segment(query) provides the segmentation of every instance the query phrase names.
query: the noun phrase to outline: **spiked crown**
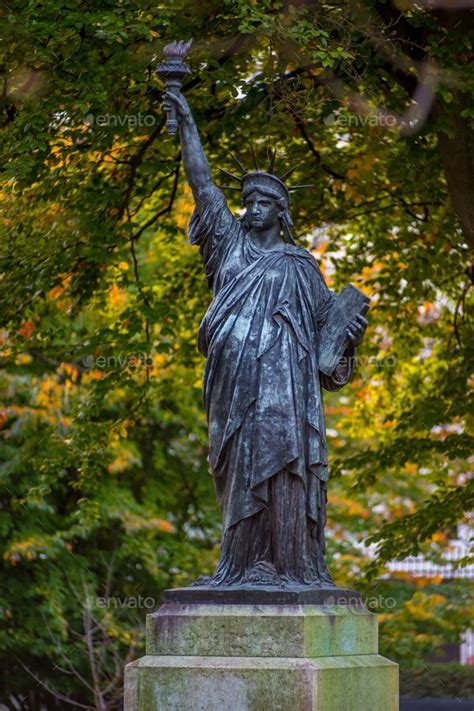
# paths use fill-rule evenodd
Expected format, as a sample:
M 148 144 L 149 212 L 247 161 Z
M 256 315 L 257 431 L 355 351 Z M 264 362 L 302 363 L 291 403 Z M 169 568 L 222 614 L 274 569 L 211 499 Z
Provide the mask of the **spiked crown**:
M 284 181 L 298 166 L 296 165 L 291 168 L 278 177 L 273 173 L 275 161 L 276 149 L 271 152 L 269 165 L 266 171 L 260 169 L 254 150 L 251 148 L 252 156 L 255 170 L 251 171 L 247 171 L 243 164 L 234 154 L 228 153 L 240 169 L 241 175 L 236 175 L 224 169 L 220 168 L 221 172 L 231 179 L 239 183 L 241 187 L 236 187 L 228 185 L 222 185 L 222 189 L 237 190 L 241 192 L 243 198 L 254 190 L 264 189 L 266 193 L 270 194 L 276 199 L 285 199 L 289 204 L 290 198 L 290 193 L 296 190 L 311 187 L 311 185 L 303 185 L 287 186 Z

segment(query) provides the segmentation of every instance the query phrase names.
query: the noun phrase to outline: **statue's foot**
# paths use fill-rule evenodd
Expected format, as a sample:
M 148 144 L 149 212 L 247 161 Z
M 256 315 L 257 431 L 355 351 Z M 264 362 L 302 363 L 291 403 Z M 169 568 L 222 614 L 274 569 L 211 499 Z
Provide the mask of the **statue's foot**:
M 210 576 L 200 576 L 199 578 L 192 582 L 189 586 L 190 587 L 209 586 L 212 582 L 212 577 Z
M 282 582 L 273 564 L 267 561 L 258 561 L 252 568 L 246 571 L 243 582 L 253 585 L 274 585 L 281 586 Z
M 231 576 L 223 575 L 218 571 L 212 576 L 201 576 L 189 585 L 189 587 L 210 587 L 214 588 L 239 587 L 259 587 L 298 588 L 335 588 L 339 587 L 334 583 L 326 566 L 320 572 L 319 577 L 306 576 L 302 579 L 286 574 L 280 575 L 273 564 L 268 561 L 261 560 L 241 574 Z

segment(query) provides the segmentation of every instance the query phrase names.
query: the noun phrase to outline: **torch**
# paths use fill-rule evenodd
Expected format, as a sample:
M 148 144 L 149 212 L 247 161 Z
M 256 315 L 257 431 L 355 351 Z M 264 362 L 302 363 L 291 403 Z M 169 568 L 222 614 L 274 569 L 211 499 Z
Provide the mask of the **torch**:
M 171 43 L 164 47 L 163 52 L 165 60 L 157 66 L 157 72 L 160 77 L 166 80 L 166 89 L 177 96 L 181 88 L 183 78 L 191 73 L 189 66 L 183 61 L 190 49 L 193 40 L 187 42 L 183 41 L 176 41 Z M 176 108 L 173 106 L 167 113 L 167 129 L 169 135 L 176 135 L 178 126 L 176 114 Z

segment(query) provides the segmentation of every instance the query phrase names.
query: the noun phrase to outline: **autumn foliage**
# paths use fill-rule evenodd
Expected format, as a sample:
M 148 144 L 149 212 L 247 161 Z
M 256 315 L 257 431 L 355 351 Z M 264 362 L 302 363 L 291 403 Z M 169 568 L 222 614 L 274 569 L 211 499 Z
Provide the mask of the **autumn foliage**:
M 217 181 L 218 165 L 231 170 L 230 149 L 250 165 L 250 143 L 262 158 L 275 146 L 282 170 L 298 162 L 292 182 L 313 184 L 296 195 L 292 205 L 298 242 L 313 251 L 331 287 L 337 291 L 350 281 L 372 297 L 370 324 L 352 385 L 325 398 L 331 469 L 327 532 L 330 567 L 337 582 L 362 590 L 382 617 L 382 650 L 407 665 L 418 663 L 469 625 L 464 585 L 411 579 L 394 582 L 383 577 L 387 561 L 420 552 L 441 561 L 459 522 L 467 522 L 474 498 L 468 463 L 472 448 L 472 324 L 468 309 L 472 280 L 464 210 L 452 201 L 449 168 L 439 150 L 440 135 L 453 136 L 458 122 L 472 122 L 472 110 L 462 108 L 473 91 L 472 65 L 463 29 L 445 31 L 442 19 L 422 5 L 407 9 L 398 27 L 424 33 L 424 55 L 413 64 L 408 41 L 391 34 L 378 2 L 313 7 L 314 3 L 226 2 L 161 4 L 49 0 L 39 6 L 14 0 L 0 11 L 4 36 L 2 48 L 0 231 L 2 245 L 0 410 L 1 650 L 5 697 L 23 698 L 35 688 L 30 707 L 59 695 L 67 708 L 71 698 L 96 709 L 120 709 L 122 664 L 143 651 L 143 627 L 149 598 L 156 607 L 165 587 L 185 585 L 214 567 L 219 544 L 220 517 L 207 467 L 206 424 L 201 401 L 202 358 L 196 348 L 196 331 L 210 298 L 198 252 L 187 244 L 186 230 L 193 204 L 184 180 L 178 143 L 166 135 L 160 98 L 163 87 L 154 72 L 163 45 L 174 38 L 196 38 L 190 57 L 193 75 L 186 89 Z M 436 65 L 440 77 L 431 109 L 411 133 L 369 116 L 404 116 L 421 63 Z M 240 205 L 232 193 L 228 202 L 237 211 Z

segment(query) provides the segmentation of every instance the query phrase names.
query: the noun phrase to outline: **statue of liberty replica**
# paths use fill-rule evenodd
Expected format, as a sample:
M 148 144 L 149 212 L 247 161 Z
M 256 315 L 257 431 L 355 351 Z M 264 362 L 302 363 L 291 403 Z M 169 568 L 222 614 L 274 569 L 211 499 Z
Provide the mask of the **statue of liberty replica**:
M 350 284 L 337 296 L 329 290 L 313 256 L 293 241 L 288 174 L 276 175 L 274 154 L 267 169 L 247 170 L 237 158 L 238 174 L 226 173 L 242 197 L 243 216 L 234 217 L 220 188 L 215 185 L 189 105 L 180 91 L 180 78 L 189 71 L 182 60 L 189 44 L 179 42 L 165 48 L 166 61 L 159 67 L 168 82 L 164 100 L 170 134 L 179 131 L 184 168 L 196 203 L 189 229 L 190 242 L 199 247 L 213 298 L 199 329 L 198 346 L 205 358 L 204 396 L 209 428 L 209 463 L 224 521 L 220 559 L 213 575 L 185 588 L 165 591 L 163 605 L 147 618 L 146 655 L 126 666 L 124 711 L 260 711 L 265 708 L 292 711 L 398 711 L 398 666 L 378 654 L 377 617 L 366 609 L 358 593 L 335 587 L 326 565 L 324 535 L 328 470 L 322 390 L 338 390 L 351 379 L 356 348 L 365 332 L 368 299 Z
M 212 586 L 261 585 L 326 587 L 333 585 L 325 560 L 324 534 L 328 467 L 321 387 L 336 391 L 349 381 L 353 369 L 355 348 L 362 338 L 367 321 L 359 312 L 345 325 L 343 350 L 332 371 L 324 374 L 318 366 L 322 331 L 335 301 L 312 254 L 294 243 L 289 197 L 294 189 L 284 181 L 291 171 L 278 177 L 274 171 L 274 152 L 267 170 L 247 171 L 237 158 L 238 175 L 223 171 L 237 186 L 245 212 L 242 218 L 231 214 L 223 193 L 214 182 L 189 105 L 180 91 L 166 90 L 164 108 L 176 117 L 185 172 L 196 205 L 189 229 L 190 242 L 200 248 L 209 285 L 214 298 L 200 326 L 198 338 L 200 352 L 207 358 L 204 379 L 204 399 L 209 423 L 209 462 L 223 516 L 224 532 L 220 560 L 214 575 L 206 582 Z

